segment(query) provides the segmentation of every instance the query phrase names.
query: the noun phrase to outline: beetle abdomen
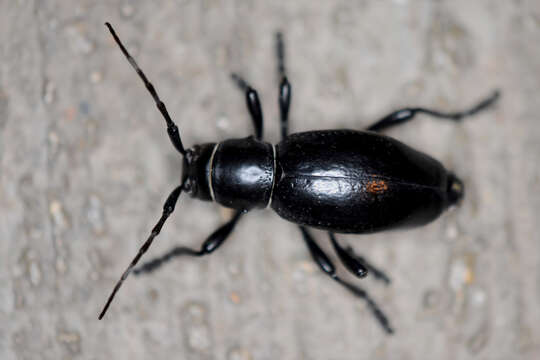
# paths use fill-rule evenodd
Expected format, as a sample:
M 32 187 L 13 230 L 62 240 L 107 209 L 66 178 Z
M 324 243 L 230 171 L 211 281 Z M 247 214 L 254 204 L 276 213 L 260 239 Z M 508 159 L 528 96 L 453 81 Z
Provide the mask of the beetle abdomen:
M 336 232 L 353 233 L 365 233 L 400 227 L 422 225 L 438 217 L 446 205 L 446 171 L 439 162 L 391 138 L 373 133 L 348 130 L 331 130 L 301 133 L 292 135 L 277 145 L 277 177 L 272 199 L 272 208 L 282 217 L 293 222 Z

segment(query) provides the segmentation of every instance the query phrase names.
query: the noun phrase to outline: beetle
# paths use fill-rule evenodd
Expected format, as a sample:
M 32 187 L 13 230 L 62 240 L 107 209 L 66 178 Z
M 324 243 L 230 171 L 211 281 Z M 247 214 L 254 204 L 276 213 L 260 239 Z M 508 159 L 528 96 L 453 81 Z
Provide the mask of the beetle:
M 393 330 L 387 317 L 364 289 L 337 276 L 334 264 L 309 233 L 307 226 L 327 231 L 334 250 L 346 269 L 361 279 L 370 272 L 377 279 L 389 284 L 390 278 L 349 247 L 342 247 L 333 233 L 365 234 L 394 229 L 424 225 L 436 219 L 446 209 L 458 203 L 464 195 L 464 183 L 438 161 L 380 132 L 411 120 L 418 114 L 455 121 L 475 114 L 493 105 L 500 95 L 499 90 L 467 110 L 450 113 L 419 107 L 401 109 L 390 113 L 362 131 L 352 130 L 326 130 L 288 134 L 288 117 L 292 93 L 285 69 L 283 37 L 279 32 L 275 37 L 279 79 L 279 102 L 282 140 L 276 145 L 263 141 L 263 115 L 258 93 L 240 75 L 232 74 L 232 79 L 243 92 L 256 133 L 249 137 L 196 145 L 188 149 L 184 148 L 178 129 L 153 86 L 124 46 L 111 25 L 106 23 L 112 36 L 149 91 L 165 120 L 169 137 L 174 147 L 183 157 L 183 169 L 179 185 L 170 194 L 165 202 L 162 215 L 149 236 L 118 281 L 99 316 L 102 320 L 115 295 L 131 271 L 137 274 L 152 271 L 170 259 L 180 255 L 203 256 L 212 253 L 224 243 L 241 217 L 250 210 L 258 208 L 271 208 L 281 217 L 297 225 L 313 259 L 322 271 L 358 297 L 363 299 L 384 330 L 391 334 Z M 235 210 L 234 217 L 209 236 L 198 250 L 181 246 L 173 249 L 164 255 L 135 268 L 142 255 L 146 252 L 172 212 L 182 191 L 199 200 L 211 201 Z

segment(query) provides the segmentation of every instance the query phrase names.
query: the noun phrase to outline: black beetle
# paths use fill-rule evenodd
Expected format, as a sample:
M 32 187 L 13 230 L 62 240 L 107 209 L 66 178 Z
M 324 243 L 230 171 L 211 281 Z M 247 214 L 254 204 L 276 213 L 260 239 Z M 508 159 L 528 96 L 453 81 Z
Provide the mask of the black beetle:
M 151 271 L 173 257 L 182 255 L 201 256 L 211 253 L 225 241 L 242 215 L 254 208 L 272 208 L 279 216 L 298 225 L 312 257 L 323 271 L 358 297 L 363 298 L 384 329 L 389 333 L 393 331 L 385 315 L 363 289 L 338 277 L 332 262 L 307 231 L 306 226 L 328 231 L 330 239 L 339 258 L 348 270 L 359 277 L 365 277 L 369 270 L 377 279 L 390 283 L 389 278 L 350 248 L 343 248 L 338 243 L 333 233 L 371 233 L 385 230 L 423 225 L 435 219 L 448 207 L 455 204 L 463 197 L 464 185 L 453 173 L 446 170 L 440 162 L 392 138 L 379 134 L 381 130 L 409 121 L 418 113 L 456 121 L 485 109 L 494 103 L 499 96 L 498 91 L 469 110 L 452 113 L 446 113 L 423 108 L 407 108 L 392 112 L 363 131 L 349 130 L 327 130 L 288 134 L 288 116 L 291 97 L 291 87 L 287 79 L 284 63 L 284 48 L 281 34 L 277 33 L 276 44 L 280 82 L 279 95 L 282 141 L 275 146 L 262 140 L 263 116 L 257 92 L 237 74 L 231 76 L 245 95 L 247 104 L 255 129 L 255 136 L 199 145 L 187 150 L 183 147 L 178 130 L 154 88 L 123 45 L 110 24 L 106 23 L 112 35 L 126 57 L 141 78 L 166 121 L 168 134 L 173 145 L 184 157 L 181 184 L 167 197 L 161 217 L 149 236 L 116 285 L 99 317 L 103 317 L 116 293 L 130 272 L 138 273 Z M 181 192 L 186 192 L 198 199 L 216 202 L 237 211 L 231 220 L 210 235 L 199 250 L 178 246 L 161 257 L 133 269 L 160 231 L 164 223 L 173 210 Z

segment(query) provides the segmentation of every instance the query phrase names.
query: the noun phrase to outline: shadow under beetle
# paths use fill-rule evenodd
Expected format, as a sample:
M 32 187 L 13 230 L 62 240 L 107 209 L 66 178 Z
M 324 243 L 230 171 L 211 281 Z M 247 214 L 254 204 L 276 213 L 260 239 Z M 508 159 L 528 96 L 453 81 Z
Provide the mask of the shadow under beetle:
M 117 283 L 99 317 L 103 318 L 113 298 L 130 272 L 139 273 L 150 272 L 172 258 L 180 255 L 199 256 L 210 254 L 224 243 L 242 215 L 255 208 L 271 208 L 282 218 L 297 224 L 313 259 L 322 271 L 357 296 L 365 300 L 370 310 L 387 333 L 393 332 L 388 320 L 379 307 L 363 289 L 338 277 L 333 263 L 308 232 L 306 226 L 326 230 L 339 259 L 350 272 L 361 278 L 371 272 L 375 278 L 389 284 L 389 278 L 350 248 L 340 246 L 333 233 L 351 233 L 360 234 L 423 225 L 433 221 L 446 209 L 460 200 L 464 193 L 463 183 L 452 173 L 446 170 L 440 162 L 392 138 L 379 134 L 382 130 L 410 121 L 418 114 L 456 121 L 488 108 L 500 97 L 498 91 L 468 110 L 450 113 L 422 108 L 406 108 L 390 113 L 363 131 L 349 130 L 325 130 L 288 134 L 288 116 L 291 99 L 291 86 L 287 79 L 284 62 L 284 48 L 281 33 L 276 35 L 276 48 L 280 80 L 279 97 L 282 142 L 275 145 L 263 141 L 263 115 L 257 92 L 239 76 L 233 73 L 232 78 L 245 95 L 248 109 L 255 128 L 255 136 L 198 145 L 186 150 L 183 145 L 178 130 L 153 86 L 123 45 L 110 24 L 106 24 L 116 42 L 149 91 L 165 120 L 171 142 L 184 159 L 181 183 L 167 198 L 161 218 Z M 212 201 L 236 210 L 233 218 L 210 235 L 199 250 L 179 246 L 160 257 L 133 269 L 160 231 L 182 192 L 201 200 Z

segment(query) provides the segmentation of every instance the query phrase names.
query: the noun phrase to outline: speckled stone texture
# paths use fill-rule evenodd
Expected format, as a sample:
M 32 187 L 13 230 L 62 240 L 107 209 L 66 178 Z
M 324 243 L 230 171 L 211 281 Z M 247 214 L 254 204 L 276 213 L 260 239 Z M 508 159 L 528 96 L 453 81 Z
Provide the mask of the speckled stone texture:
M 540 351 L 540 2 L 532 0 L 338 1 L 179 0 L 175 1 L 76 1 L 0 0 L 0 359 L 539 359 Z M 179 183 L 181 160 L 168 141 L 162 117 L 102 23 L 110 21 L 161 94 L 178 126 L 186 145 L 250 135 L 252 128 L 242 96 L 228 76 L 238 70 L 259 90 L 265 113 L 265 139 L 279 141 L 276 65 L 272 36 L 278 28 L 285 33 L 288 68 L 293 89 L 290 130 L 364 127 L 395 108 L 416 104 L 444 110 L 464 109 L 499 87 L 504 95 L 495 108 L 459 124 L 422 117 L 388 134 L 433 155 L 465 180 L 467 196 L 461 206 L 425 228 L 365 236 L 339 236 L 390 274 L 394 282 L 388 287 L 371 279 L 357 280 L 377 299 L 397 330 L 394 336 L 385 335 L 365 306 L 324 275 L 310 259 L 297 228 L 269 211 L 255 211 L 241 220 L 230 241 L 209 258 L 177 260 L 150 276 L 129 277 L 103 321 L 96 318 L 113 286 L 157 220 L 167 194 Z M 231 215 L 214 205 L 184 197 L 145 259 L 161 254 L 176 244 L 196 246 Z M 327 250 L 331 250 L 324 232 L 312 232 Z

